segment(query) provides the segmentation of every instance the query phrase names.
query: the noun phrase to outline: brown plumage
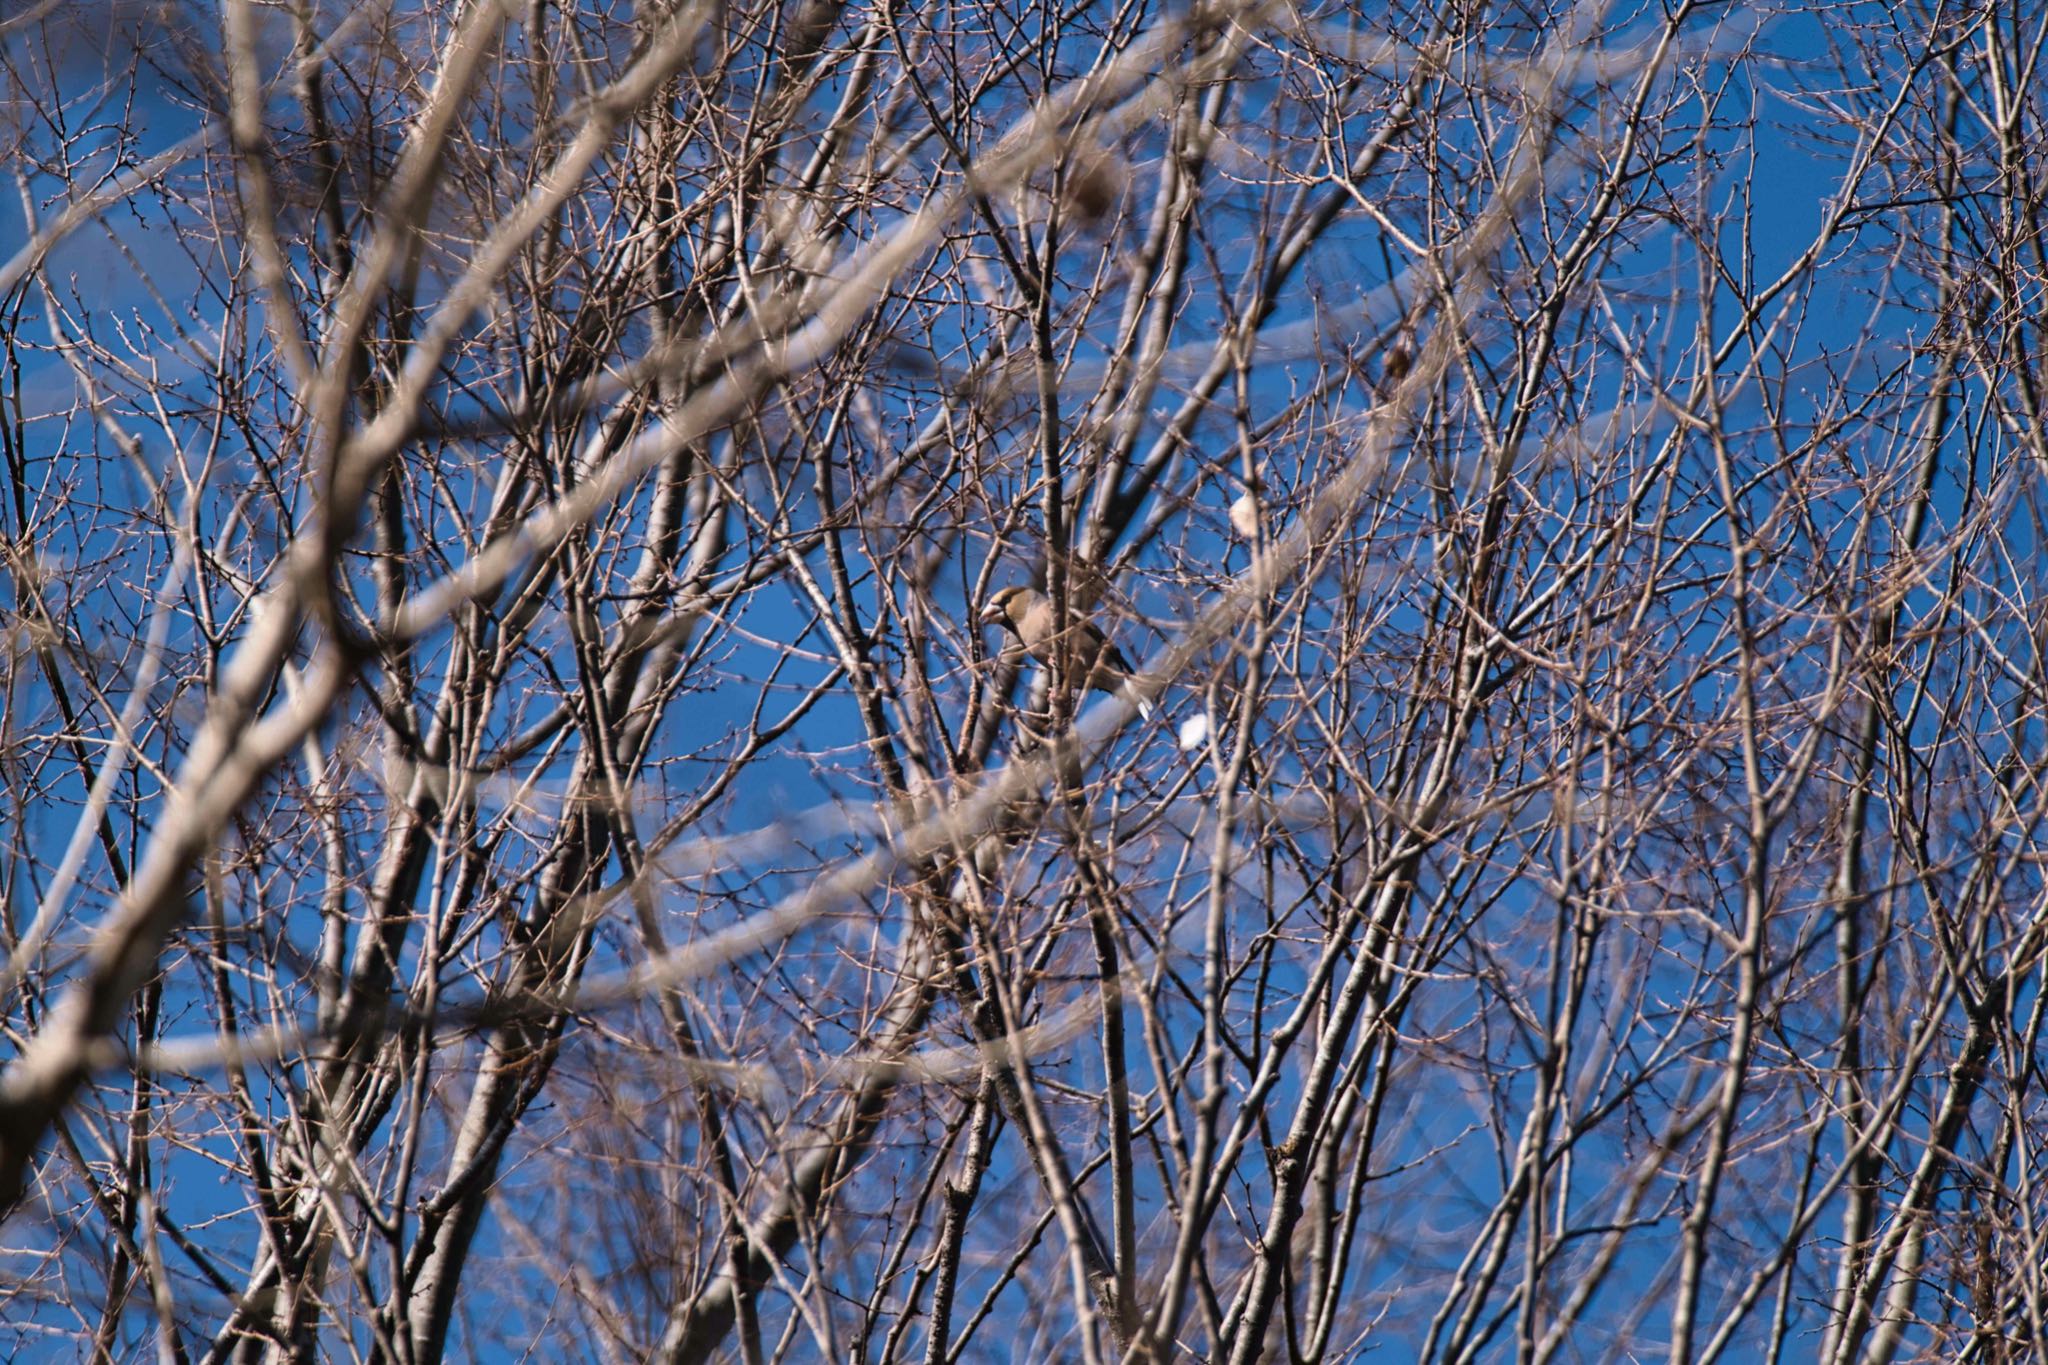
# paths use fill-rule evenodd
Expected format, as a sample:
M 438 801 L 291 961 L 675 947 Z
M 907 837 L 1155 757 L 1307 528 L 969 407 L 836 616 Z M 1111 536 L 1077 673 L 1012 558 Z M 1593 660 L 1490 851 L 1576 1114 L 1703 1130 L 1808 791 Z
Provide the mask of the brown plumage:
M 1153 707 L 1136 689 L 1131 663 L 1097 625 L 1070 612 L 1068 632 L 1073 647 L 1065 660 L 1070 676 L 1082 675 L 1089 690 L 1121 696 L 1133 703 L 1143 717 L 1150 718 Z M 1011 586 L 996 593 L 978 618 L 981 623 L 1000 625 L 1019 641 L 1027 654 L 1040 663 L 1052 664 L 1055 656 L 1055 613 L 1052 600 L 1029 586 Z

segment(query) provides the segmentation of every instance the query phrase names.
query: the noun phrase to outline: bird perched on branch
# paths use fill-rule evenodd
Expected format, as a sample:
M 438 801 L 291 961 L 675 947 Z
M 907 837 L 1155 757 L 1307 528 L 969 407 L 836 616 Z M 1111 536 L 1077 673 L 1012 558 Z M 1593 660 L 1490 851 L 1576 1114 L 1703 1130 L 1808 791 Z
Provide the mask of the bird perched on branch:
M 1069 678 L 1080 678 L 1090 690 L 1123 697 L 1135 705 L 1141 716 L 1150 719 L 1154 707 L 1138 693 L 1129 660 L 1095 623 L 1070 613 L 1067 634 L 1071 642 L 1063 660 Z M 1054 605 L 1047 596 L 1027 586 L 1010 586 L 996 593 L 978 618 L 981 623 L 999 625 L 1015 637 L 1034 660 L 1050 665 L 1057 652 Z

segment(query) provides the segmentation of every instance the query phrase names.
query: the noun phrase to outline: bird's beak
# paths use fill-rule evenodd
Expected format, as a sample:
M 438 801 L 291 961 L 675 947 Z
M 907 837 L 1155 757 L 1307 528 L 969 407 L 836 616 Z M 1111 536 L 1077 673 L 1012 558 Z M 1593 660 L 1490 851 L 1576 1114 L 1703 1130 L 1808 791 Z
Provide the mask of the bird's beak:
M 977 616 L 977 620 L 981 625 L 998 624 L 1004 617 L 1004 613 L 1000 604 L 992 602 Z

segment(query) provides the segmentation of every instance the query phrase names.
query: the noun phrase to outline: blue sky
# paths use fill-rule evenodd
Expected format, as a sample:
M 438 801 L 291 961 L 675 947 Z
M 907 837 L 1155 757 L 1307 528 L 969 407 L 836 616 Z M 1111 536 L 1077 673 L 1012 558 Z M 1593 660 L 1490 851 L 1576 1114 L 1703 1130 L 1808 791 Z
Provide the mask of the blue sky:
M 1567 362 L 1544 375 L 1543 417 L 1532 425 L 1517 472 L 1526 596 L 1560 568 L 1555 545 L 1585 534 L 1579 496 L 1625 497 L 1617 469 L 1662 489 L 1642 516 L 1662 508 L 1678 535 L 1698 538 L 1671 570 L 1695 574 L 1699 592 L 1675 595 L 1651 623 L 1648 662 L 1618 652 L 1591 661 L 1617 678 L 1637 667 L 1670 695 L 1668 711 L 1634 716 L 1633 739 L 1651 753 L 1686 755 L 1697 730 L 1726 715 L 1733 695 L 1730 674 L 1707 665 L 1728 643 L 1731 616 L 1713 586 L 1730 571 L 1709 454 L 1674 435 L 1676 419 L 1658 401 L 1685 394 L 1700 366 L 1694 243 L 1688 225 L 1648 215 L 1587 273 L 1600 295 L 1572 313 Z M 1907 202 L 1860 218 L 1842 233 L 1823 265 L 1763 318 L 1772 327 L 1766 382 L 1732 390 L 1724 419 L 1750 485 L 1741 502 L 1784 541 L 1760 572 L 1762 596 L 1789 637 L 1820 616 L 1808 611 L 1837 556 L 1845 565 L 1883 557 L 1897 532 L 1916 390 L 1908 383 L 1895 412 L 1852 423 L 1832 465 L 1817 456 L 1788 469 L 1773 464 L 1849 394 L 1884 386 L 1927 337 L 1930 289 L 1898 251 L 1930 228 L 1933 212 Z M 1492 1125 L 1509 1145 L 1535 1085 L 1543 1043 L 1517 1011 L 1516 989 L 1559 979 L 1560 897 L 1540 872 L 1498 873 L 1474 932 L 1441 963 L 1458 983 L 1418 996 L 1407 1028 L 1442 1041 L 1441 1075 L 1411 1063 L 1403 1074 L 1404 1125 L 1389 1129 L 1367 1226 L 1387 1254 L 1361 1258 L 1353 1287 L 1388 1310 L 1388 1351 L 1418 1346 L 1428 1317 L 1399 1301 L 1418 1276 L 1436 1286 L 1455 1269 L 1467 1232 L 1502 1193 Z M 1832 109 L 1869 106 L 1869 86 L 1840 89 L 1830 44 L 1882 35 L 1887 9 L 1765 13 L 1755 51 L 1728 77 L 1728 62 L 1700 61 L 1684 67 L 1720 121 L 1692 145 L 1681 105 L 1663 144 L 1671 166 L 1646 178 L 1658 194 L 1714 220 L 1716 240 L 1758 284 L 1800 256 L 1842 193 L 1855 131 L 1831 118 Z M 1366 511 L 1382 528 L 1357 552 L 1368 561 L 1335 568 L 1322 591 L 1359 591 L 1378 608 L 1387 653 L 1375 656 L 1365 696 L 1351 716 L 1327 708 L 1376 782 L 1396 785 L 1385 751 L 1372 747 L 1412 701 L 1400 641 L 1425 639 L 1444 605 L 1437 581 L 1469 548 L 1444 529 L 1426 481 L 1448 470 L 1453 502 L 1483 482 L 1486 427 L 1519 398 L 1506 313 L 1528 308 L 1549 277 L 1514 254 L 1474 319 L 1474 358 L 1484 381 L 1433 415 L 1430 437 L 1398 452 Z M 168 427 L 193 465 L 211 454 L 212 486 L 198 500 L 217 520 L 246 488 L 257 460 L 208 420 L 224 267 L 165 219 L 160 200 L 138 196 L 111 209 L 51 255 L 44 276 L 76 318 L 117 353 L 151 357 L 154 380 L 173 400 Z M 1347 345 L 1363 345 L 1417 296 L 1424 267 L 1362 214 L 1345 218 L 1319 245 L 1262 334 L 1259 362 L 1244 388 L 1261 417 L 1301 400 L 1314 419 L 1290 430 L 1262 452 L 1270 465 L 1276 529 L 1345 463 L 1352 432 L 1373 402 L 1369 374 L 1338 374 L 1329 357 Z M 17 313 L 24 366 L 14 386 L 28 435 L 24 457 L 49 481 L 75 477 L 109 510 L 60 525 L 42 544 L 51 563 L 92 567 L 71 608 L 119 677 L 134 666 L 134 603 L 116 594 L 162 564 L 128 556 L 130 525 L 148 499 L 138 478 L 82 405 L 82 388 L 62 359 L 47 352 L 44 304 L 32 291 Z M 764 695 L 771 713 L 827 674 L 830 644 L 814 629 L 812 605 L 786 580 L 749 595 L 673 712 L 637 817 L 645 834 L 732 749 Z M 1135 657 L 1167 646 L 1181 625 L 1249 562 L 1244 546 L 1231 543 L 1223 510 L 1240 492 L 1228 386 L 1160 485 L 1188 501 L 1170 512 L 1167 532 L 1134 554 L 1121 582 L 1120 641 Z M 889 508 L 932 491 L 942 520 L 927 544 L 951 534 L 933 595 L 965 616 L 989 555 L 1001 556 L 991 585 L 1021 580 L 1038 569 L 1043 528 L 1031 491 L 1035 417 L 1027 401 L 972 413 L 972 439 L 991 453 L 972 469 L 935 460 L 913 473 Z M 1289 187 L 1260 187 L 1250 174 L 1268 155 L 1286 159 L 1294 130 L 1284 114 L 1300 96 L 1301 71 L 1249 81 L 1229 115 L 1232 139 L 1215 157 L 1218 183 L 1241 177 L 1205 223 L 1176 345 L 1144 425 L 1140 452 L 1166 428 L 1244 284 L 1240 251 Z M 151 71 L 173 35 L 141 29 L 143 65 L 134 65 L 136 31 L 115 27 L 102 47 L 74 28 L 55 58 L 17 38 L 6 55 L 64 92 L 66 128 L 106 125 L 70 140 L 78 183 L 90 182 L 185 139 L 201 124 L 187 91 Z M 833 693 L 735 785 L 715 815 L 718 836 L 875 799 L 876 773 L 860 761 L 862 734 L 850 694 Z M 901 903 L 886 895 L 803 931 L 764 982 L 748 963 L 704 986 L 711 1015 L 757 1025 L 762 1014 L 865 989 L 858 962 L 874 938 L 902 933 Z M 1644 838 L 1645 881 L 1696 852 L 1710 872 L 1685 890 L 1708 898 L 1689 909 L 1726 925 L 1738 907 L 1740 773 L 1732 745 L 1698 761 L 1695 806 L 1652 811 Z M 791 847 L 736 859 L 670 889 L 700 929 L 752 914 L 815 875 L 814 852 L 838 855 L 868 845 L 864 820 L 850 832 L 823 817 L 791 838 Z M 1700 964 L 1715 956 L 1699 925 L 1682 918 L 1629 937 L 1615 930 L 1602 940 L 1601 970 L 1639 989 L 1640 1031 L 1617 1025 L 1612 1050 L 1623 1057 L 1652 1039 L 1699 991 Z M 1470 205 L 1432 202 L 1414 183 L 1433 155 L 1470 169 L 1504 153 L 1518 130 L 1503 98 L 1471 117 L 1446 116 L 1444 140 L 1429 149 L 1404 148 L 1365 189 L 1384 200 L 1400 233 L 1444 236 Z M 1595 760 L 1568 747 L 1577 702 L 1563 684 L 1479 725 L 1498 772 L 1525 782 Z M 921 429 L 942 403 L 942 384 L 908 365 L 847 382 L 864 382 L 867 426 L 835 438 L 849 476 L 867 473 Z M 2008 451 L 1979 471 L 1959 429 L 1933 496 L 1932 542 L 1953 548 L 1966 493 L 2009 511 L 1999 528 L 2018 561 L 2009 587 L 2023 597 L 2039 553 L 2003 467 Z M 1136 857 L 1133 903 L 1159 925 L 1168 954 L 1193 951 L 1197 915 L 1173 870 L 1181 852 L 1199 869 L 1207 856 L 1207 827 L 1154 829 Z M 906 347 L 929 347 L 940 375 L 955 375 L 996 327 L 999 311 L 971 291 L 932 292 L 901 308 Z M 1825 820 L 1787 820 L 1772 856 L 1783 861 L 1782 896 L 1787 945 L 1811 934 L 1827 871 Z M 67 769 L 41 777 L 40 795 L 16 817 L 15 900 L 33 903 L 40 852 L 67 837 L 83 781 Z M 1077 321 L 1101 243 L 1084 226 L 1067 237 L 1061 298 L 1065 344 L 1080 358 L 1067 395 L 1073 403 L 1092 392 L 1089 363 L 1102 354 L 1110 321 Z M 538 631 L 501 719 L 499 739 L 550 706 L 563 680 L 574 679 L 572 640 L 558 613 Z M 644 1083 L 651 1095 L 674 1083 L 633 1073 L 585 1038 L 560 1098 L 519 1150 L 515 1174 L 569 1129 L 603 1070 L 627 1090 Z M 1679 1106 L 1677 1069 L 1645 1083 L 1629 1121 L 1589 1133 L 1576 1160 L 1614 1176 Z M 1202 704 L 1196 686 L 1167 693 L 1168 720 L 1133 733 L 1111 755 L 1111 782 L 1140 811 L 1151 781 L 1141 770 L 1193 761 L 1171 755 L 1173 726 Z M 247 1191 L 216 1179 L 207 1152 L 167 1152 L 163 1190 L 187 1226 L 202 1227 L 240 1207 Z M 1575 154 L 1607 147 L 1614 110 L 1599 98 L 1571 102 L 1554 193 L 1546 201 L 1562 221 L 1588 194 L 1593 172 Z M 1588 1321 L 1616 1325 L 1636 1302 L 1666 1293 L 1666 1240 L 1623 1259 Z M 957 619 L 934 624 L 927 656 L 957 732 L 971 666 L 986 664 Z M 747 1059 L 799 1072 L 848 1043 L 857 1010 L 796 1015 L 787 1053 Z M 870 1172 L 880 1186 L 922 1175 L 944 1096 L 917 1096 L 900 1140 Z M 1538 793 L 1477 825 L 1504 860 L 1541 844 L 1552 797 Z M 1273 901 L 1306 893 L 1286 867 L 1240 869 L 1239 931 L 1254 936 Z M 281 906 L 318 887 L 319 863 L 310 825 L 276 851 L 273 888 Z M 543 838 L 574 752 L 568 749 L 520 775 L 532 777 L 538 820 L 505 817 L 508 839 Z M 540 1226 L 574 1223 L 577 1191 L 513 1182 L 511 1212 Z M 1050 845 L 1019 859 L 1018 903 L 1056 900 L 1072 869 Z M 144 463 L 168 473 L 177 466 L 154 415 L 132 402 L 133 376 L 107 376 L 115 413 L 151 432 Z M 872 621 L 902 564 L 870 546 L 856 567 L 855 598 Z M 1259 747 L 1272 755 L 1268 778 L 1290 784 L 1307 776 L 1299 757 L 1308 728 L 1266 726 Z M 1158 176 L 1163 134 L 1140 131 L 1120 150 L 1134 203 Z M 763 404 L 767 444 L 801 448 L 786 438 L 821 410 L 802 392 Z M 994 1207 L 1034 1211 L 1035 1190 L 1013 1147 L 990 1176 Z M 1770 1182 L 1729 1198 L 1730 1239 L 1770 1231 Z M 480 521 L 493 471 L 488 452 L 448 475 L 465 515 Z M 1484 54 L 1499 63 L 1526 56 L 1534 43 L 1527 15 L 1502 11 Z M 1454 882 L 1484 880 L 1479 863 L 1423 860 L 1423 900 L 1451 900 Z M 1790 1002 L 1780 1020 L 1786 1034 L 1818 1050 L 1828 1043 L 1823 1001 Z M 186 977 L 166 995 L 169 1032 L 205 1031 L 204 995 Z M 1059 1079 L 1085 1093 L 1101 1084 L 1100 1058 L 1081 1043 L 1046 1063 Z M 1270 1173 L 1256 1151 L 1239 1168 L 1246 1221 L 1229 1234 L 1253 1237 Z M 998 252 L 970 214 L 945 247 L 993 272 Z M 295 909 L 273 941 L 309 960 L 318 954 L 319 922 Z M 248 1263 L 247 1218 L 199 1233 L 228 1263 Z M 98 867 L 61 942 L 80 943 L 110 888 Z M 1690 32 L 1708 49 L 1720 23 L 1739 40 L 1757 10 L 1701 12 Z M 145 839 L 155 777 L 131 772 L 130 850 Z M 1754 1109 L 1758 1124 L 1791 1128 L 1801 1112 L 1790 1089 L 1770 1092 Z M 516 385 L 488 369 L 491 355 L 464 362 L 453 374 L 501 401 Z M 1311 958 L 1279 956 L 1262 982 L 1272 1000 L 1298 987 Z M 246 566 L 262 569 L 281 530 L 264 511 L 245 542 Z M 485 1317 L 536 1321 L 544 1309 L 485 1292 L 476 1308 Z M 1790 706 L 1808 677 L 1812 648 L 1790 650 L 1782 688 L 1772 696 Z M 294 395 L 273 373 L 254 376 L 266 417 L 288 414 Z M 597 966 L 614 967 L 637 951 L 623 923 L 600 936 Z M 1592 1179 L 1563 1200 L 1562 1222 L 1611 1198 L 1611 1187 Z M 1654 10 L 1617 17 L 1614 52 L 1656 31 Z M 369 717 L 360 694 L 320 740 L 338 749 Z M 369 809 L 378 791 L 378 767 L 360 751 L 347 786 Z M 788 1114 L 771 1107 L 737 1121 L 764 1150 Z M 23 237 L 22 212 L 0 195 L 0 259 Z M 1811 525 L 1791 525 L 1773 509 L 1811 483 Z M 914 158 L 905 184 L 950 173 L 934 144 Z M 1895 55 L 1874 48 L 1862 75 L 1883 82 L 1906 74 Z M 1164 1228 L 1166 1198 L 1154 1175 L 1141 1191 L 1149 1228 Z M 1810 1331 L 1823 1288 L 1802 1282 L 1791 1313 Z M 1268 1102 L 1277 1123 L 1299 1096 L 1300 1076 L 1290 1072 Z M 462 1349 L 493 1358 L 498 1339 L 489 1327 L 462 1329 Z M 1162 1023 L 1166 1038 L 1184 1046 L 1200 1020 L 1185 1011 Z M 1905 733 L 1939 740 L 1945 715 L 1926 707 Z M 798 524 L 818 511 L 799 481 L 785 509 Z M 871 1257 L 847 1248 L 844 1279 L 851 1295 Z M 47 700 L 31 674 L 17 679 L 22 712 Z M 1374 32 L 1410 17 L 1361 11 L 1346 15 Z M 1991 633 L 2009 644 L 2025 639 L 2025 623 L 2009 613 Z M 769 509 L 776 497 L 763 473 L 746 487 L 750 502 Z M 12 120 L 39 146 L 52 141 L 18 104 Z M 1716 296 L 1714 326 L 1725 327 L 1737 303 L 1724 286 Z M 288 775 L 261 798 L 287 807 L 298 796 Z M 1911 614 L 1928 611 L 1937 592 L 1925 584 L 1908 595 Z M 435 527 L 442 553 L 457 551 L 455 517 Z M 516 1259 L 516 1229 L 493 1224 L 490 1237 Z M 1911 1013 L 1912 982 L 1889 977 L 1899 1010 Z M 1248 994 L 1234 1002 L 1249 1030 L 1264 999 Z M 431 675 L 451 640 L 431 639 L 421 672 Z M 1083 44 L 1061 49 L 1064 76 L 1087 61 Z M 465 413 L 474 394 L 451 388 L 442 408 Z M 58 181 L 28 174 L 29 193 L 48 199 Z M 598 1239 L 581 1248 L 595 1259 L 628 1251 Z M 281 506 L 303 511 L 306 488 L 282 490 Z M 1349 136 L 1366 132 L 1380 110 L 1361 108 Z M 987 1359 L 1013 1344 L 985 1328 Z M 430 299 L 454 260 L 426 271 Z M 524 1267 L 523 1289 L 547 1281 L 546 1267 Z M 1615 334 L 1625 336 L 1648 381 L 1623 358 Z M 138 1312 L 131 1344 L 139 1351 L 151 1328 Z M 1745 346 L 1720 373 L 1726 382 L 1750 358 Z M 353 832 L 364 851 L 375 846 L 374 825 Z M 814 96 L 820 110 L 839 93 L 834 80 Z M 276 1073 L 261 1090 L 267 1104 L 282 1094 Z M 195 1284 L 193 1308 L 221 1312 Z M 990 529 L 995 512 L 1011 514 L 1001 540 Z M 637 534 L 644 511 L 628 509 L 624 529 Z M 198 638 L 182 617 L 174 647 Z M 1866 198 L 1883 191 L 1882 176 L 1859 188 Z M 944 1042 L 956 1042 L 958 1020 L 940 1026 Z M 445 1133 L 429 1138 L 429 1156 L 441 1156 Z M 694 1153 L 694 1135 L 676 1137 L 679 1153 Z M 884 230 L 883 212 L 855 225 Z M 1312 621 L 1342 603 L 1310 605 Z M 748 528 L 732 521 L 737 540 Z

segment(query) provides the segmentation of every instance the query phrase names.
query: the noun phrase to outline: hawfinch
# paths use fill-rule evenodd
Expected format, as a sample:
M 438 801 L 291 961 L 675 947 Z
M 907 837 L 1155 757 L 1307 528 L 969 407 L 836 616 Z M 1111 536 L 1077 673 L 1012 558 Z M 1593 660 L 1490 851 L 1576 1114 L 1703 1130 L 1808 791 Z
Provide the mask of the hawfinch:
M 1136 690 L 1131 663 L 1094 623 L 1070 615 L 1069 632 L 1075 646 L 1066 662 L 1071 672 L 1085 670 L 1085 686 L 1094 691 L 1120 696 L 1134 704 L 1141 716 L 1149 719 L 1154 709 Z M 1010 586 L 996 593 L 978 618 L 980 623 L 1000 625 L 1016 638 L 1031 657 L 1041 663 L 1053 662 L 1055 609 L 1050 598 L 1028 586 Z

